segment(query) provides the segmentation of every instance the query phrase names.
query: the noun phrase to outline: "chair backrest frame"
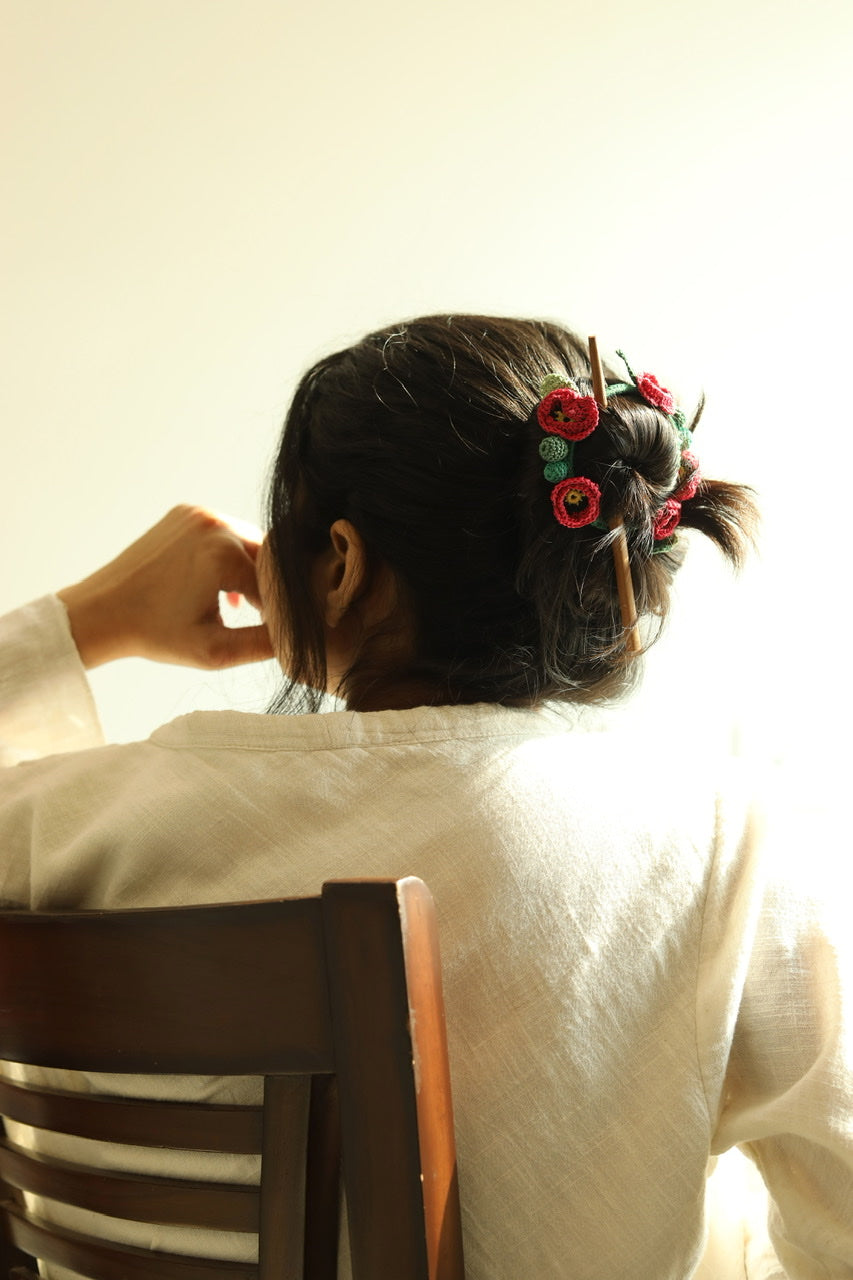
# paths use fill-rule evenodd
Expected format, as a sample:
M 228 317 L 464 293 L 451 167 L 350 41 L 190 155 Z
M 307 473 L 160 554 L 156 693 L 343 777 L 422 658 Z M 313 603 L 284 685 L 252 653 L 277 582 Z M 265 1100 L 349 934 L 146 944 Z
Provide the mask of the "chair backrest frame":
M 227 1275 L 272 1280 L 294 1275 L 294 1230 L 304 1231 L 304 1280 L 335 1277 L 340 1147 L 354 1280 L 462 1280 L 463 1267 L 451 1096 L 434 906 L 423 883 L 411 877 L 398 881 L 329 882 L 319 898 L 233 905 L 102 912 L 0 914 L 0 1058 L 40 1066 L 113 1073 L 264 1076 L 264 1107 L 247 1108 L 100 1099 L 0 1084 L 0 1111 L 37 1126 L 132 1142 L 149 1133 L 154 1145 L 168 1135 L 172 1145 L 263 1153 L 259 1202 L 249 1209 L 246 1189 L 213 1189 L 214 1221 L 256 1222 L 260 1236 L 259 1266 L 232 1265 Z M 3 1146 L 0 1167 L 13 1189 L 2 1210 L 11 1244 L 36 1254 L 104 1280 L 160 1274 L 210 1279 L 218 1273 L 210 1263 L 180 1258 L 158 1273 L 146 1251 L 65 1237 L 60 1243 L 21 1206 L 20 1188 L 43 1193 L 78 1176 L 55 1161 L 32 1160 Z M 288 1103 L 293 1075 L 311 1076 L 303 1223 L 300 1203 L 294 1206 L 292 1162 L 285 1155 L 297 1136 Z M 107 1178 L 89 1170 L 91 1182 L 82 1192 L 85 1208 L 139 1196 L 139 1179 Z M 180 1193 L 201 1204 L 210 1188 L 200 1185 Z M 145 1194 L 171 1201 L 178 1193 L 165 1184 Z

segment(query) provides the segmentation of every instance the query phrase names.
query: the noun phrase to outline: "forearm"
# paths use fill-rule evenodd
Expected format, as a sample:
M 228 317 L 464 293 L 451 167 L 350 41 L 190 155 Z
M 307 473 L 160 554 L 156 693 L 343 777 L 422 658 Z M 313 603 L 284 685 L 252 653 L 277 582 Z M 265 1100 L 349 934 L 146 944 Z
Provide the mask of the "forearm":
M 47 596 L 0 618 L 0 761 L 6 765 L 42 755 L 102 745 L 103 737 L 92 696 L 71 632 L 63 604 L 54 596 Z

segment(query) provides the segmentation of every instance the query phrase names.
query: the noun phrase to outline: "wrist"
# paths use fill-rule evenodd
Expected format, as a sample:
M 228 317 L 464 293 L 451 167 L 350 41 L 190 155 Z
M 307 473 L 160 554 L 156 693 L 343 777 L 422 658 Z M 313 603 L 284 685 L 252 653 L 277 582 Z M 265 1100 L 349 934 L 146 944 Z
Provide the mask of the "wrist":
M 55 592 L 67 611 L 71 633 L 83 665 L 88 670 L 118 658 L 131 655 L 132 649 L 121 625 L 120 611 L 116 609 L 114 600 L 106 593 L 98 589 L 97 583 L 88 579 Z

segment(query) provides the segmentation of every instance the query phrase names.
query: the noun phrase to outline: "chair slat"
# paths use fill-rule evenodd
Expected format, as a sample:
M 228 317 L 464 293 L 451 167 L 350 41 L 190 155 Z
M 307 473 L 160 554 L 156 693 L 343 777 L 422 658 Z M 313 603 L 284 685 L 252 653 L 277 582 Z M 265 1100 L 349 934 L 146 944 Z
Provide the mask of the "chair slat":
M 6 1142 L 0 1142 L 0 1174 L 5 1182 L 22 1190 L 109 1216 L 149 1223 L 195 1226 L 255 1234 L 259 1229 L 259 1195 L 257 1186 L 237 1184 L 218 1184 L 166 1178 L 140 1177 L 122 1173 L 93 1171 L 43 1154 L 28 1153 Z
M 336 1280 L 341 1211 L 341 1143 L 340 1110 L 336 1077 L 318 1076 L 311 1080 L 310 1114 L 306 1166 L 304 1280 Z
M 319 898 L 237 905 L 46 915 L 22 912 L 6 915 L 0 938 L 0 1059 L 103 1072 L 146 1072 L 155 1060 L 159 1072 L 186 1074 L 302 1074 L 333 1070 L 334 1063 L 324 958 L 322 912 Z M 146 1034 L 144 1047 L 140 1044 L 137 992 L 145 994 Z M 269 992 L 275 991 L 278 1017 L 269 1024 Z
M 229 1153 L 260 1154 L 262 1149 L 263 1114 L 262 1107 L 138 1100 L 29 1087 L 13 1083 L 0 1076 L 0 1113 L 23 1124 L 81 1137 L 140 1146 L 170 1147 Z
M 48 1223 L 32 1215 L 25 1219 L 16 1205 L 7 1202 L 0 1205 L 6 1217 L 9 1235 L 16 1247 L 49 1263 L 65 1267 L 93 1280 L 257 1280 L 257 1266 L 248 1263 L 228 1262 L 161 1252 L 104 1242 L 93 1237 Z
M 259 1280 L 280 1280 L 301 1275 L 303 1248 L 305 1201 L 305 1155 L 309 1118 L 310 1088 L 304 1087 L 295 1095 L 293 1079 L 288 1077 L 270 1076 L 265 1079 L 265 1140 L 262 1160 L 260 1202 Z

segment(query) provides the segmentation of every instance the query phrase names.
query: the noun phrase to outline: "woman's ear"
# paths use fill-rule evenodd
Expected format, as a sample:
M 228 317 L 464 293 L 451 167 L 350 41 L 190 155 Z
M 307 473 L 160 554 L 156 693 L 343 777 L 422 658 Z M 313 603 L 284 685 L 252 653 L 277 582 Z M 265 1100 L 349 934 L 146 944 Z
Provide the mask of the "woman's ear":
M 335 628 L 364 591 L 367 583 L 367 555 L 362 537 L 353 524 L 344 518 L 334 521 L 330 529 L 330 545 L 321 559 L 318 585 L 321 605 L 326 625 L 331 628 Z

